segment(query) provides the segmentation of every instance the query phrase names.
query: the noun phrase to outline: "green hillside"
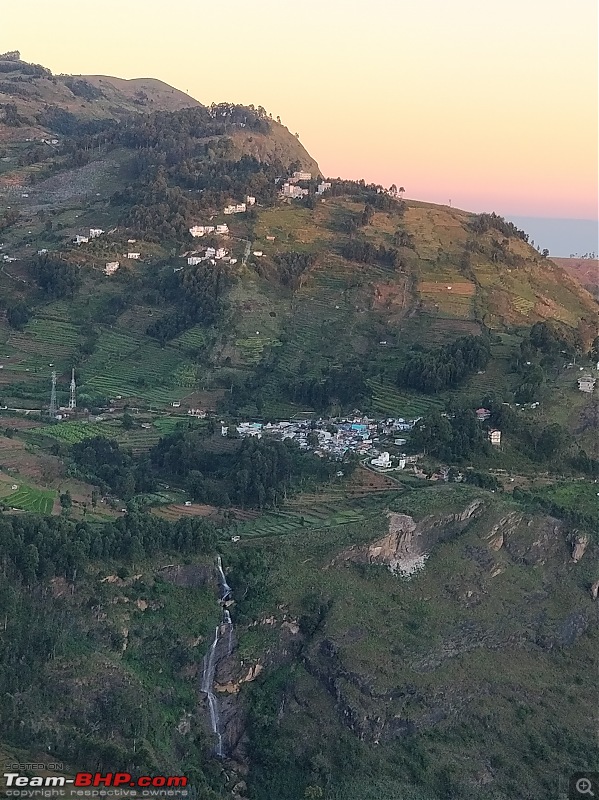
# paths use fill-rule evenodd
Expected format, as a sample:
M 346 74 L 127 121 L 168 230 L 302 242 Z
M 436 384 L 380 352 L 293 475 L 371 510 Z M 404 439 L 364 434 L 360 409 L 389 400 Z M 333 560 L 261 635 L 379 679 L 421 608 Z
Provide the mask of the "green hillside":
M 324 177 L 299 140 L 261 108 L 224 103 L 207 108 L 156 79 L 59 76 L 10 56 L 0 56 L 0 636 L 0 756 L 32 764 L 45 752 L 68 768 L 188 776 L 196 800 L 400 800 L 564 798 L 570 771 L 598 768 L 591 721 L 595 675 L 599 450 L 596 433 L 597 304 L 591 295 L 503 218 L 406 199 L 401 189 Z M 211 686 L 219 711 L 222 758 L 217 758 L 206 692 L 200 690 L 218 622 Z M 233 596 L 224 599 L 216 556 L 220 553 Z M 377 469 L 372 457 L 386 450 L 398 467 Z M 246 437 L 241 422 L 258 424 L 261 438 Z M 69 408 L 72 369 L 76 377 L 76 408 Z M 56 407 L 50 412 L 52 373 L 56 373 Z

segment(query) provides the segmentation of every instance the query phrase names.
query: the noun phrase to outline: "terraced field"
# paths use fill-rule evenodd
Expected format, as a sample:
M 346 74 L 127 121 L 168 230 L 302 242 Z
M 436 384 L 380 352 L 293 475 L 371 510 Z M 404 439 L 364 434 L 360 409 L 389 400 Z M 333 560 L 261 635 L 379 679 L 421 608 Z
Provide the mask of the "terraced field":
M 57 494 L 56 491 L 35 489 L 29 486 L 23 485 L 17 490 L 3 498 L 3 502 L 9 507 L 35 513 L 44 514 L 51 514 Z
M 396 417 L 411 418 L 421 416 L 435 408 L 439 408 L 443 405 L 441 400 L 428 397 L 404 393 L 389 385 L 370 379 L 368 383 L 373 391 L 373 408 L 378 412 Z
M 48 425 L 29 434 L 29 437 L 42 435 L 48 437 L 70 444 L 75 444 L 90 438 L 101 436 L 103 437 L 116 438 L 120 428 L 115 424 L 109 423 L 90 423 L 82 421 L 68 421 L 60 423 Z
M 243 539 L 282 535 L 294 532 L 302 528 L 318 529 L 359 522 L 364 522 L 372 516 L 372 514 L 361 510 L 348 508 L 340 510 L 336 505 L 316 505 L 294 511 L 267 512 L 255 519 L 244 522 L 238 522 L 234 529 L 229 529 L 228 533 L 232 530 Z
M 174 348 L 162 348 L 153 340 L 135 335 L 128 336 L 115 330 L 108 329 L 102 332 L 98 348 L 83 369 L 83 391 L 111 398 L 119 395 L 126 398 L 140 398 L 152 404 L 165 405 L 174 400 L 180 399 L 188 393 L 188 387 L 177 386 L 177 372 L 185 363 L 181 354 Z

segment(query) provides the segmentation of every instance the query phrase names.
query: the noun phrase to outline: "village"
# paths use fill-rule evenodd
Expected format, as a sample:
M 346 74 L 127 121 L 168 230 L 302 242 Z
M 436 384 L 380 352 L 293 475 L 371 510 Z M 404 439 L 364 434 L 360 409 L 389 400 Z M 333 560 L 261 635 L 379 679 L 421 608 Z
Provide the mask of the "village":
M 221 436 L 240 438 L 254 437 L 258 438 L 271 437 L 280 440 L 290 439 L 296 442 L 301 449 L 311 452 L 320 457 L 341 461 L 350 456 L 356 456 L 363 465 L 375 471 L 385 473 L 404 470 L 407 465 L 416 465 L 423 454 L 408 455 L 402 451 L 408 440 L 401 435 L 410 433 L 421 418 L 408 419 L 400 418 L 377 419 L 366 416 L 357 411 L 350 416 L 342 417 L 279 421 L 274 423 L 250 422 L 228 425 L 221 421 Z M 501 432 L 492 428 L 487 435 L 493 446 L 501 446 Z M 477 416 L 480 422 L 488 419 L 487 409 L 479 409 Z
M 407 456 L 398 450 L 408 441 L 398 435 L 412 430 L 418 419 L 406 420 L 402 418 L 379 420 L 365 416 L 356 411 L 353 415 L 343 417 L 277 421 L 273 423 L 244 422 L 230 427 L 221 422 L 221 435 L 244 438 L 251 437 L 270 437 L 280 440 L 294 440 L 302 450 L 312 452 L 317 456 L 341 461 L 351 455 L 358 457 L 366 464 L 379 471 L 401 470 L 409 463 L 416 463 L 418 456 Z M 392 456 L 388 450 L 383 450 L 384 443 L 394 452 Z

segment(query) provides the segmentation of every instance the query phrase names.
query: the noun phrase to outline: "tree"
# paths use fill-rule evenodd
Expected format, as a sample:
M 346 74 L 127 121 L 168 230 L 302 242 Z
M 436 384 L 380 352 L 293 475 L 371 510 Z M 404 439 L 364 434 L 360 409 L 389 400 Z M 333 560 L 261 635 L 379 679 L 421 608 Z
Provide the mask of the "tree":
M 6 314 L 8 323 L 14 330 L 22 330 L 28 321 L 30 312 L 28 307 L 23 301 L 20 301 L 13 303 L 8 307 Z
M 122 425 L 125 430 L 131 430 L 134 426 L 134 421 L 133 416 L 128 412 L 124 412 L 122 419 Z
M 72 498 L 69 490 L 66 490 L 64 493 L 60 494 L 59 500 L 61 507 L 65 510 L 69 510 L 72 506 Z

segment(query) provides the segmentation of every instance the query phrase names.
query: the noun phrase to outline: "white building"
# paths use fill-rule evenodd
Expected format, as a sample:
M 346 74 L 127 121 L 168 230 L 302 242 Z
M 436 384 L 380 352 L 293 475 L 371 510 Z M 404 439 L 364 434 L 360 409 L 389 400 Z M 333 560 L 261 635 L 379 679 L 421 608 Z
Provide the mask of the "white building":
M 189 229 L 191 236 L 195 238 L 203 236 L 205 233 L 205 226 L 195 225 Z
M 323 194 L 325 191 L 331 188 L 331 183 L 329 182 L 322 182 L 318 185 L 317 189 L 316 194 L 319 195 Z
M 228 251 L 224 248 L 217 248 L 213 256 L 217 259 L 221 259 L 225 257 L 226 256 Z
M 129 252 L 128 251 L 127 256 L 128 259 L 139 260 L 141 254 L 138 252 Z
M 371 460 L 371 465 L 376 467 L 383 468 L 389 468 L 391 465 L 390 455 L 388 451 L 383 451 L 378 457 Z
M 208 247 L 207 249 L 206 247 L 205 257 L 208 258 L 214 258 L 216 255 L 216 249 L 212 247 Z
M 493 446 L 498 446 L 501 444 L 501 431 L 495 429 L 491 429 L 488 434 L 489 440 Z
M 294 171 L 292 180 L 295 182 L 300 181 L 310 181 L 312 176 L 310 172 L 298 171 Z
M 246 212 L 246 203 L 240 203 L 235 206 L 235 213 L 242 213 Z
M 296 199 L 301 198 L 308 195 L 308 190 L 293 185 L 287 182 L 288 183 L 283 184 L 282 191 L 282 196 L 286 198 Z
M 263 255 L 263 251 L 259 250 L 255 251 L 253 251 L 253 255 L 257 257 L 262 257 Z
M 202 419 L 207 417 L 206 411 L 205 411 L 199 408 L 189 408 L 187 414 L 190 416 L 200 418 Z
M 250 195 L 246 196 L 246 202 L 248 206 L 252 206 L 255 205 L 256 199 L 254 196 L 248 196 Z
M 592 393 L 595 387 L 596 383 L 596 379 L 590 375 L 586 375 L 578 378 L 578 389 L 583 392 L 588 393 Z
M 76 235 L 73 241 L 75 244 L 79 245 L 83 243 L 88 243 L 89 239 L 89 237 L 84 236 L 80 235 Z
M 45 248 L 38 250 L 37 253 L 39 255 L 47 254 L 48 252 L 49 251 Z
M 223 210 L 224 215 L 228 215 L 236 213 L 235 209 L 237 208 L 233 205 L 227 205 Z
M 220 224 L 216 226 L 216 233 L 224 235 L 229 233 L 229 229 L 227 224 L 225 222 L 224 224 Z
M 203 257 L 199 256 L 191 256 L 187 258 L 187 262 L 189 266 L 192 266 L 200 264 L 204 259 Z
M 115 273 L 119 269 L 120 265 L 120 261 L 114 261 L 112 262 L 107 262 L 105 266 L 105 270 L 104 270 L 106 275 L 111 275 Z
M 105 230 L 98 228 L 90 228 L 89 231 L 89 237 L 90 239 L 97 238 L 103 234 Z

